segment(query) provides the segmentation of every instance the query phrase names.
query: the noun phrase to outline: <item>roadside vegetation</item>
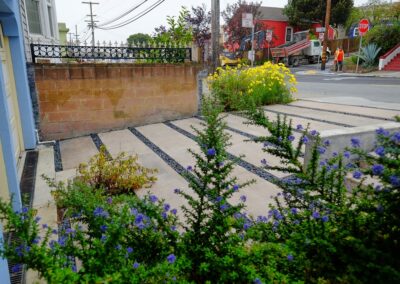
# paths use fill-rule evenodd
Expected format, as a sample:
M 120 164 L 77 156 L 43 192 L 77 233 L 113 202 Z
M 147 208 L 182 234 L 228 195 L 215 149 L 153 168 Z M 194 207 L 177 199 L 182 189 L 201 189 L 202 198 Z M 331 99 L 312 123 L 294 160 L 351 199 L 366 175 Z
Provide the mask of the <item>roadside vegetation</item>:
M 176 188 L 175 193 L 187 200 L 183 208 L 174 208 L 150 193 L 141 199 L 129 190 L 112 195 L 106 190 L 108 184 L 92 184 L 89 179 L 77 179 L 69 184 L 54 184 L 57 204 L 62 210 L 60 226 L 53 228 L 41 221 L 35 210 L 25 208 L 20 212 L 14 212 L 8 203 L 0 201 L 0 216 L 5 230 L 16 237 L 2 243 L 1 255 L 16 264 L 11 268 L 15 272 L 25 267 L 36 271 L 50 283 L 315 283 L 398 283 L 400 279 L 399 245 L 400 231 L 400 133 L 390 133 L 382 129 L 377 130 L 377 142 L 374 155 L 361 151 L 362 141 L 356 137 L 351 138 L 352 147 L 325 160 L 320 157 L 330 147 L 330 141 L 321 141 L 318 132 L 302 125 L 295 126 L 283 116 L 273 121 L 260 109 L 249 107 L 244 113 L 251 123 L 265 127 L 265 136 L 256 141 L 264 145 L 263 150 L 281 159 L 281 167 L 271 167 L 260 152 L 260 163 L 262 167 L 291 173 L 290 177 L 278 182 L 282 191 L 275 196 L 273 204 L 265 209 L 264 216 L 247 216 L 246 195 L 235 198 L 251 181 L 238 182 L 232 171 L 236 161 L 230 160 L 226 150 L 230 144 L 221 113 L 223 106 L 214 99 L 204 103 L 204 130 L 196 130 L 199 150 L 191 151 L 196 163 L 185 172 L 192 193 Z M 314 142 L 311 161 L 305 169 L 300 161 L 302 146 Z M 365 183 L 366 177 L 372 177 L 377 181 L 374 185 Z M 294 142 L 294 129 L 301 134 L 298 142 Z M 356 181 L 351 188 L 347 182 L 349 177 Z M 85 173 L 96 177 L 97 170 Z
M 274 64 L 266 61 L 263 65 L 252 68 L 246 65 L 239 64 L 237 67 L 226 67 L 226 69 L 218 68 L 216 72 L 208 77 L 208 82 L 212 95 L 217 97 L 220 102 L 226 111 L 233 110 L 244 110 L 250 105 L 258 106 L 277 103 L 287 103 L 293 100 L 293 95 L 296 91 L 296 79 L 289 69 L 282 64 Z

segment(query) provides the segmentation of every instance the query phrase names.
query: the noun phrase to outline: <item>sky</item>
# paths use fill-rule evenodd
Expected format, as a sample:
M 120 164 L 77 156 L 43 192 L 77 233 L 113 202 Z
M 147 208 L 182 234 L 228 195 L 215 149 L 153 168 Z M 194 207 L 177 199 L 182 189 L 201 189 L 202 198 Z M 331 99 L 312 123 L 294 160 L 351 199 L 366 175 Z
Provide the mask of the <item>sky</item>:
M 125 42 L 129 35 L 136 33 L 145 33 L 152 34 L 155 27 L 162 25 L 166 25 L 166 17 L 178 15 L 182 5 L 189 8 L 193 6 L 201 6 L 204 2 L 209 10 L 211 6 L 211 0 L 165 0 L 163 3 L 146 15 L 130 24 L 120 28 L 106 31 L 95 29 L 95 41 L 99 41 Z M 56 0 L 57 22 L 65 22 L 71 33 L 75 33 L 75 26 L 77 26 L 78 35 L 81 41 L 87 39 L 89 43 L 91 39 L 85 20 L 90 20 L 85 16 L 89 14 L 89 5 L 80 3 L 84 1 L 88 2 L 89 0 Z M 98 24 L 114 18 L 142 2 L 144 0 L 90 0 L 100 5 L 93 5 L 93 12 L 96 16 L 96 20 L 99 20 Z M 122 20 L 131 18 L 144 10 L 148 7 L 157 2 L 157 0 L 149 0 L 141 6 L 126 16 Z M 287 0 L 263 0 L 261 6 L 278 7 L 283 7 L 287 4 Z M 236 0 L 220 0 L 220 8 L 222 12 L 228 4 L 236 3 Z M 368 2 L 366 0 L 355 0 L 355 6 Z

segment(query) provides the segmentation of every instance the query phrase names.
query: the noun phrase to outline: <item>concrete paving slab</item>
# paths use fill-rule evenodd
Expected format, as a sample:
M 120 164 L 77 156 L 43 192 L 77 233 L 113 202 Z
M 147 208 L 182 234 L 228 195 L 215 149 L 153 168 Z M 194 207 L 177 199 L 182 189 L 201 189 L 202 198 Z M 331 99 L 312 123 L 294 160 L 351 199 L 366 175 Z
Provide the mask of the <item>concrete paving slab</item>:
M 287 106 L 281 105 L 273 105 L 265 107 L 266 110 L 270 110 L 277 111 L 289 114 L 300 115 L 310 117 L 310 121 L 314 118 L 323 120 L 335 123 L 342 123 L 354 126 L 361 126 L 373 124 L 377 124 L 387 122 L 380 119 L 374 119 L 356 116 L 336 113 L 332 113 L 323 111 L 312 110 L 312 111 L 304 109 L 298 109 Z
M 309 119 L 301 118 L 292 116 L 288 113 L 287 118 L 292 120 L 292 124 L 294 128 L 299 124 L 306 128 L 307 124 L 310 124 L 310 130 L 315 130 L 320 131 L 328 129 L 341 129 L 345 128 L 344 126 L 340 126 L 333 124 L 322 122 L 316 121 Z M 277 116 L 277 114 L 272 112 L 269 112 L 268 110 L 264 110 L 265 114 L 271 119 L 276 120 Z
M 238 177 L 239 183 L 245 182 L 253 179 L 257 181 L 256 184 L 253 184 L 246 188 L 239 190 L 229 201 L 234 204 L 238 202 L 243 194 L 248 195 L 248 203 L 252 205 L 247 208 L 248 213 L 256 216 L 267 213 L 266 205 L 270 199 L 271 194 L 275 194 L 279 191 L 278 187 L 239 166 L 236 166 L 233 171 L 232 175 Z M 154 134 L 154 128 L 141 127 L 137 129 L 154 143 L 158 145 L 159 147 L 183 166 L 194 165 L 194 159 L 189 152 L 181 148 L 170 149 L 169 142 L 165 139 L 175 139 L 173 140 L 180 144 L 186 143 L 186 148 L 189 148 L 198 151 L 198 146 L 194 141 L 179 133 L 179 135 L 174 134 L 174 130 L 165 125 L 159 125 L 157 130 L 165 134 L 163 140 Z M 190 119 L 185 119 L 183 124 L 190 128 Z
M 54 155 L 53 147 L 44 147 L 39 150 L 39 155 L 37 167 L 37 172 L 35 184 L 35 188 L 33 202 L 33 208 L 39 208 L 45 206 L 49 204 L 54 204 L 54 200 L 51 194 L 51 189 L 48 185 L 46 181 L 42 178 L 42 174 L 51 179 L 55 179 Z
M 77 170 L 75 169 L 68 169 L 70 170 L 65 170 L 60 172 L 56 172 L 56 182 L 59 182 L 68 183 L 68 182 L 73 180 L 76 176 Z
M 340 96 L 340 104 L 347 105 L 353 105 L 376 108 L 374 107 L 383 108 L 394 110 L 400 110 L 400 103 L 388 102 L 384 102 L 373 100 L 368 99 L 360 97 L 346 96 Z M 309 94 L 307 90 L 307 94 L 302 94 L 301 99 L 309 101 L 314 101 L 332 103 L 338 103 L 338 97 L 326 94 L 324 97 L 321 97 L 320 94 Z
M 231 137 L 230 142 L 233 144 L 227 148 L 228 152 L 236 156 L 245 155 L 244 160 L 256 166 L 261 167 L 261 160 L 265 158 L 268 162 L 269 165 L 277 166 L 280 165 L 280 159 L 262 151 L 263 146 L 261 143 L 257 143 L 249 141 L 244 141 L 248 139 L 247 138 L 236 133 L 230 131 L 226 131 Z M 191 126 L 201 129 L 200 120 L 196 118 L 191 118 L 172 122 L 173 124 L 193 134 L 195 134 Z M 282 178 L 288 176 L 289 174 L 271 170 L 267 172 L 269 172 L 277 177 Z
M 357 106 L 352 106 L 337 104 L 330 103 L 326 103 L 302 100 L 298 100 L 289 104 L 289 105 L 294 106 L 298 106 L 308 108 L 313 108 L 323 110 L 340 112 L 364 115 L 376 117 L 382 119 L 393 119 L 395 116 L 400 114 L 400 111 L 396 111 L 376 108 L 372 108 Z
M 163 199 L 173 207 L 178 209 L 178 216 L 183 219 L 183 216 L 180 207 L 187 204 L 186 200 L 174 193 L 174 189 L 178 188 L 186 192 L 191 192 L 185 179 L 178 174 L 154 152 L 128 130 L 124 130 L 120 131 L 99 134 L 104 144 L 112 156 L 116 157 L 121 151 L 131 155 L 138 155 L 138 162 L 145 167 L 158 169 L 158 173 L 156 174 L 157 180 L 152 186 L 151 188 L 144 188 L 136 191 L 137 195 L 142 197 L 149 193 L 156 195 L 161 199 Z
M 83 137 L 71 139 L 60 141 L 61 156 L 62 160 L 63 168 L 65 170 L 76 168 L 82 163 L 87 163 L 90 159 L 92 157 L 98 153 L 98 151 L 90 136 Z
M 115 131 L 104 133 L 99 133 L 99 136 L 105 145 L 106 145 L 107 149 L 113 158 L 116 158 L 121 152 L 125 152 L 127 155 L 142 154 L 146 154 L 152 152 L 152 150 L 141 142 L 140 140 L 133 136 L 131 132 L 127 129 L 123 130 Z

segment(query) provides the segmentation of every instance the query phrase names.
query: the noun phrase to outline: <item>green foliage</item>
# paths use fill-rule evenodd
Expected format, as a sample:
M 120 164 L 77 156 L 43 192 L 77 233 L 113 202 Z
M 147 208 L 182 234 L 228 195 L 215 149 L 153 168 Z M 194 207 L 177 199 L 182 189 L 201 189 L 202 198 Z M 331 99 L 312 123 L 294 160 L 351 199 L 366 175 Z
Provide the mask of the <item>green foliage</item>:
M 378 57 L 377 57 L 381 49 L 375 44 L 370 44 L 366 46 L 361 48 L 360 55 L 359 54 L 360 60 L 361 58 L 363 62 L 363 66 L 368 67 L 374 66 L 377 65 L 377 61 Z
M 364 38 L 365 40 L 365 44 L 375 44 L 381 48 L 379 55 L 381 55 L 387 52 L 397 44 L 400 37 L 400 22 L 396 22 L 392 25 L 380 24 L 375 26 L 370 30 L 366 34 Z
M 105 189 L 106 193 L 110 195 L 113 195 L 125 193 L 132 193 L 136 190 L 143 187 L 150 187 L 156 181 L 156 177 L 152 175 L 158 171 L 155 169 L 149 169 L 142 166 L 137 162 L 138 157 L 136 156 L 127 157 L 124 153 L 119 154 L 115 159 L 109 160 L 107 156 L 105 147 L 103 145 L 98 154 L 91 158 L 88 164 L 79 164 L 78 173 L 76 179 L 97 189 L 101 188 Z
M 208 77 L 208 82 L 212 93 L 223 105 L 226 110 L 241 110 L 245 109 L 250 105 L 255 105 L 257 106 L 276 103 L 286 103 L 291 101 L 291 95 L 297 91 L 295 87 L 296 80 L 291 71 L 282 64 L 274 64 L 270 62 L 266 62 L 261 66 L 250 68 L 240 65 L 236 68 L 227 67 L 226 69 L 218 68 L 216 72 Z
M 190 16 L 190 12 L 188 11 L 186 7 L 182 6 L 181 10 L 177 19 L 175 16 L 167 16 L 167 21 L 168 27 L 161 26 L 155 29 L 155 34 L 154 32 L 153 38 L 156 43 L 167 44 L 171 43 L 176 44 L 180 44 L 187 45 L 193 41 L 193 33 L 191 27 L 187 27 L 187 21 L 186 19 Z
M 290 271 L 291 276 L 309 283 L 397 283 L 400 279 L 398 255 L 399 250 L 398 240 L 400 231 L 398 218 L 399 212 L 400 165 L 398 161 L 399 153 L 400 133 L 390 134 L 382 129 L 378 130 L 378 145 L 375 152 L 381 156 L 377 159 L 360 150 L 357 145 L 363 142 L 354 137 L 352 141 L 354 147 L 348 152 L 334 154 L 326 159 L 321 158 L 326 152 L 331 142 L 320 140 L 317 132 L 305 129 L 300 125 L 296 127 L 301 133 L 296 147 L 291 145 L 295 138 L 292 133 L 291 123 L 278 118 L 277 122 L 270 122 L 263 111 L 248 111 L 249 118 L 256 124 L 267 128 L 272 136 L 262 137 L 258 141 L 272 143 L 275 147 L 265 147 L 265 151 L 282 159 L 282 164 L 287 166 L 273 167 L 266 165 L 267 169 L 274 169 L 294 174 L 279 185 L 284 190 L 275 197 L 275 204 L 268 213 L 269 222 L 260 222 L 253 227 L 251 234 L 254 240 L 261 242 L 277 242 L 285 245 L 290 252 L 287 258 L 296 263 L 296 268 Z M 373 175 L 381 184 L 377 187 L 360 182 L 349 190 L 346 180 L 353 174 L 354 178 L 362 177 L 362 172 L 366 175 Z M 311 143 L 311 154 L 308 158 L 308 166 L 304 167 L 298 161 L 298 152 L 305 143 Z M 352 160 L 355 154 L 362 157 L 371 165 L 364 170 L 360 170 Z
M 296 26 L 300 27 L 304 29 L 308 29 L 314 21 L 325 22 L 326 5 L 326 1 L 312 0 L 297 0 L 295 1 L 289 1 L 284 10 L 284 14 L 288 16 L 290 24 Z M 345 24 L 347 20 L 351 13 L 352 8 L 354 3 L 353 0 L 332 0 L 331 7 L 331 12 L 330 23 L 336 25 Z
M 197 164 L 188 172 L 189 186 L 196 194 L 192 195 L 182 191 L 178 191 L 188 202 L 189 206 L 182 207 L 186 219 L 185 230 L 182 247 L 185 256 L 190 262 L 190 271 L 188 271 L 191 280 L 201 284 L 208 280 L 213 283 L 248 282 L 249 273 L 242 264 L 239 258 L 246 254 L 243 241 L 239 236 L 243 231 L 243 220 L 233 218 L 234 214 L 239 214 L 244 207 L 244 202 L 236 205 L 231 204 L 229 200 L 235 192 L 250 183 L 238 184 L 236 177 L 232 177 L 232 171 L 236 161 L 229 161 L 226 149 L 229 145 L 229 136 L 224 133 L 225 125 L 220 114 L 221 108 L 216 101 L 203 101 L 204 130 L 194 129 L 197 134 L 197 141 L 201 152 L 189 150 Z
M 154 196 L 148 196 L 142 199 L 132 196 L 107 197 L 102 190 L 95 190 L 83 184 L 75 183 L 66 186 L 59 184 L 58 191 L 63 193 L 58 197 L 61 204 L 67 207 L 64 218 L 69 221 L 70 227 L 64 226 L 59 229 L 49 227 L 45 224 L 40 224 L 40 218 L 35 216 L 35 211 L 25 209 L 21 212 L 13 212 L 10 206 L 0 201 L 0 220 L 8 220 L 4 229 L 18 236 L 17 240 L 7 243 L 0 253 L 15 263 L 22 263 L 35 270 L 50 283 L 92 283 L 97 281 L 119 283 L 152 283 L 165 280 L 165 272 L 169 272 L 170 278 L 178 274 L 173 265 L 169 265 L 167 258 L 174 251 L 178 234 L 175 230 L 176 222 L 176 216 L 168 210 L 163 202 L 156 200 Z M 70 257 L 74 257 L 80 261 L 78 267 Z M 44 235 L 39 233 L 39 228 L 43 228 Z
M 266 169 L 281 171 L 292 174 L 282 180 L 274 180 L 283 190 L 275 196 L 267 216 L 246 216 L 246 196 L 241 196 L 239 202 L 235 202 L 235 195 L 252 181 L 240 184 L 232 173 L 237 161 L 231 160 L 226 150 L 230 144 L 221 112 L 223 108 L 217 100 L 211 98 L 203 103 L 204 123 L 201 130 L 196 128 L 198 149 L 190 152 L 195 160 L 195 165 L 188 168 L 186 174 L 191 192 L 175 189 L 176 193 L 185 199 L 182 224 L 178 223 L 177 211 L 152 194 L 140 198 L 131 194 L 119 194 L 111 197 L 104 187 L 94 188 L 77 180 L 67 185 L 51 183 L 56 187 L 56 200 L 62 223 L 59 228 L 50 228 L 36 216 L 36 211 L 24 208 L 21 212 L 14 212 L 10 204 L 0 200 L 0 218 L 6 231 L 17 236 L 0 245 L 0 256 L 19 264 L 26 264 L 28 269 L 36 270 L 49 283 L 183 283 L 400 283 L 399 239 L 400 231 L 400 132 L 391 133 L 383 129 L 377 129 L 377 140 L 373 155 L 361 149 L 362 141 L 356 137 L 351 138 L 352 147 L 343 152 L 327 156 L 330 145 L 329 140 L 322 140 L 317 131 L 298 125 L 294 130 L 291 120 L 280 116 L 272 122 L 261 109 L 247 107 L 246 114 L 252 123 L 265 128 L 269 134 L 255 141 L 264 144 L 263 151 L 281 159 L 280 166 L 269 166 L 267 161 L 262 161 Z M 307 165 L 303 167 L 303 146 L 312 150 L 306 154 Z M 366 177 L 375 178 L 375 184 L 364 183 Z M 22 269 L 18 264 L 13 271 Z
M 141 33 L 131 34 L 127 39 L 128 45 L 131 46 L 134 44 L 138 44 L 142 45 L 144 43 L 149 43 L 152 41 L 152 37 L 150 35 Z
M 253 14 L 253 19 L 259 19 L 261 15 L 260 8 L 261 2 L 254 1 L 238 0 L 232 4 L 227 4 L 226 10 L 222 11 L 222 16 L 226 24 L 224 27 L 224 32 L 228 35 L 226 42 L 228 45 L 232 46 L 236 43 L 240 43 L 243 38 L 251 34 L 251 29 L 242 27 L 242 13 L 249 13 Z M 256 31 L 261 29 L 261 23 L 256 23 L 255 29 Z
M 349 58 L 351 58 L 351 62 L 354 64 L 357 64 L 358 56 L 357 55 L 353 55 Z

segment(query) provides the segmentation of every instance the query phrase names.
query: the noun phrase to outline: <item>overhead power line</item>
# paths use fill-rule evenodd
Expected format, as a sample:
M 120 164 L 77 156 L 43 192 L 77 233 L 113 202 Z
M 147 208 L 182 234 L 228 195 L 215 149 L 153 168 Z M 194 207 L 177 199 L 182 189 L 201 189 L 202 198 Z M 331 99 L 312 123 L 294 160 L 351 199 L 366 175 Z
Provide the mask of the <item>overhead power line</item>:
M 89 26 L 91 28 L 92 32 L 92 45 L 94 48 L 95 44 L 95 31 L 94 33 L 95 27 L 95 22 L 99 22 L 97 21 L 95 21 L 94 18 L 96 15 L 93 14 L 93 10 L 92 7 L 93 5 L 97 5 L 100 3 L 96 2 L 92 2 L 91 1 L 87 2 L 81 2 L 84 4 L 89 4 L 90 6 L 90 15 L 87 15 L 90 17 L 90 21 L 86 21 L 90 23 Z
M 149 0 L 145 0 L 135 6 L 131 8 L 122 14 L 118 16 L 113 19 L 107 21 L 98 25 L 98 27 L 99 27 L 103 26 L 108 25 L 124 17 L 140 7 L 141 6 L 146 2 Z
M 141 18 L 149 13 L 164 2 L 166 1 L 164 0 L 158 0 L 158 1 L 146 9 L 135 16 L 121 23 L 117 24 L 113 26 L 105 27 L 98 27 L 99 29 L 108 30 L 120 28 L 129 24 Z

